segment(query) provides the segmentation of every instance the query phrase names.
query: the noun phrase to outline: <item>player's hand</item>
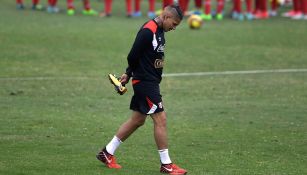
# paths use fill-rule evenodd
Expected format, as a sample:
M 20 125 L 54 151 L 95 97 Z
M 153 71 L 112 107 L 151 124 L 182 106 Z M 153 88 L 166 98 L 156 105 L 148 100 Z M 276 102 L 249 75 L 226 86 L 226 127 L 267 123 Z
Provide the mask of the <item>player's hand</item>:
M 129 81 L 130 77 L 125 73 L 123 74 L 122 75 L 119 80 L 122 84 L 123 85 L 127 84 Z
M 113 84 L 116 91 L 118 93 L 121 95 L 123 95 L 127 90 L 127 88 L 120 82 L 120 78 L 118 79 L 115 75 L 111 74 L 109 74 L 108 77 L 111 83 Z

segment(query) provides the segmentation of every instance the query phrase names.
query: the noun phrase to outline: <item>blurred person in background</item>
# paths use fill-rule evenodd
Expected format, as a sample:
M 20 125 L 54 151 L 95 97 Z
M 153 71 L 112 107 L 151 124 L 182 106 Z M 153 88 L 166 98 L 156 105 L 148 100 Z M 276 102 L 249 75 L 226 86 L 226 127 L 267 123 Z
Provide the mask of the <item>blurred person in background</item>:
M 178 3 L 179 1 L 179 5 L 184 14 L 184 16 L 188 16 L 192 14 L 202 15 L 200 14 L 202 14 L 201 10 L 202 6 L 202 1 L 204 0 L 194 0 L 195 7 L 196 9 L 192 11 L 189 11 L 189 0 L 179 0 Z
M 85 15 L 97 15 L 98 13 L 94 10 L 92 9 L 90 5 L 90 1 L 88 0 L 82 0 L 83 2 L 84 11 L 83 9 L 82 13 Z M 74 0 L 67 0 L 67 15 L 70 15 L 71 16 L 75 14 L 75 11 Z
M 307 14 L 306 11 L 306 0 L 293 0 L 293 9 L 289 11 L 282 14 L 283 17 L 288 17 L 292 19 L 304 19 Z
M 138 17 L 142 16 L 141 9 L 140 10 L 141 4 L 141 0 L 125 0 L 126 6 L 126 13 L 127 17 Z M 104 0 L 104 11 L 100 13 L 99 17 L 103 17 L 107 16 L 107 17 L 111 16 L 112 12 L 112 0 Z M 154 13 L 155 7 L 155 0 L 148 0 L 149 2 L 149 6 L 148 17 L 150 18 L 154 18 L 155 16 L 155 11 Z M 134 11 L 133 8 L 133 1 L 134 3 Z
M 43 10 L 43 6 L 39 4 L 39 0 L 32 0 L 32 10 Z M 16 7 L 18 10 L 22 10 L 26 8 L 25 7 L 23 0 L 16 0 Z
M 48 0 L 48 4 L 47 11 L 49 13 L 58 13 L 59 12 L 59 8 L 57 6 L 57 0 Z
M 99 14 L 100 17 L 110 17 L 112 14 L 112 0 L 104 0 L 104 11 Z
M 223 18 L 223 12 L 225 1 L 226 0 L 217 0 L 217 7 L 216 12 L 212 14 L 211 7 L 211 0 L 204 0 L 204 14 L 201 15 L 201 16 L 203 20 L 207 20 L 209 21 L 213 19 L 213 17 L 214 15 L 217 20 L 222 20 Z
M 141 0 L 134 0 L 134 9 L 132 13 L 132 0 L 126 0 L 126 4 L 127 14 L 128 14 L 133 17 L 141 17 L 142 15 L 141 9 L 140 8 L 141 4 Z M 148 0 L 149 5 L 149 9 L 147 15 L 151 19 L 155 17 L 155 0 Z
M 278 0 L 271 0 L 270 2 L 271 6 L 271 10 L 269 11 L 269 15 L 270 17 L 274 17 L 277 16 L 277 10 L 279 6 Z
M 307 20 L 307 0 L 299 0 L 299 5 L 298 10 L 299 8 L 300 13 L 298 13 L 292 17 L 292 19 L 297 20 L 298 20 L 302 19 Z
M 269 14 L 267 8 L 267 0 L 255 0 L 255 9 L 253 14 L 256 19 L 265 19 L 269 18 Z
M 246 10 L 246 11 L 244 14 L 242 11 L 242 1 L 240 0 L 233 0 L 233 5 L 232 18 L 240 21 L 243 21 L 245 17 L 248 20 L 253 20 L 254 17 L 252 13 L 252 0 L 245 0 Z

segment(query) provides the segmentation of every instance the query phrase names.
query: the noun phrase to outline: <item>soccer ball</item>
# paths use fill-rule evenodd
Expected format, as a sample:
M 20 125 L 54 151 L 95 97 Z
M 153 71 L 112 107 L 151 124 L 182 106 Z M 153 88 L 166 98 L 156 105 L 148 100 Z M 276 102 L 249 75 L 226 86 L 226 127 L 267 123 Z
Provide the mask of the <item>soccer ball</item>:
M 188 19 L 188 24 L 191 29 L 199 29 L 202 25 L 203 22 L 201 17 L 198 15 L 192 14 L 194 15 L 191 15 Z

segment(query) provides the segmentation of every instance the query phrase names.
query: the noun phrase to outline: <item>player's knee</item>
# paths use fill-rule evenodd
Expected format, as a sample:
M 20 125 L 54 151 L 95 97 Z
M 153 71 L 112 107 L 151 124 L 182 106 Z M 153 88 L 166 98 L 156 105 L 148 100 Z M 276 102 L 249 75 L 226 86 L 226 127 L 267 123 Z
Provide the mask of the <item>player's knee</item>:
M 140 126 L 144 125 L 145 121 L 145 119 L 139 119 L 134 122 L 134 123 L 136 127 L 140 127 Z
M 157 126 L 161 127 L 166 128 L 167 123 L 166 118 L 161 118 L 157 124 Z
M 166 129 L 167 122 L 166 118 L 166 114 L 164 112 L 160 112 L 162 113 L 159 113 L 152 115 L 153 121 L 154 119 L 154 124 L 158 127 L 165 127 Z

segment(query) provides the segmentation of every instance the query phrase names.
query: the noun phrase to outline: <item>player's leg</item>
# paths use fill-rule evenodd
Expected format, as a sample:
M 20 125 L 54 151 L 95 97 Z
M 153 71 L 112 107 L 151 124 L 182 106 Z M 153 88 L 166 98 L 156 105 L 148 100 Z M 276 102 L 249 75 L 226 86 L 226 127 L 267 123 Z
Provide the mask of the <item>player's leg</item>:
M 218 20 L 222 20 L 223 19 L 223 15 L 224 3 L 226 1 L 222 0 L 217 0 L 217 10 L 216 19 Z
M 212 19 L 211 10 L 211 0 L 205 0 L 204 7 L 204 14 L 201 15 L 202 19 L 205 20 L 211 20 Z
M 298 0 L 296 4 L 295 5 L 295 10 L 296 8 L 295 12 L 296 11 L 295 15 L 292 16 L 292 19 L 299 20 L 297 19 L 302 19 L 304 15 L 303 14 L 303 3 L 304 5 L 303 0 Z
M 302 5 L 303 19 L 306 20 L 307 20 L 307 0 L 303 0 Z
M 83 9 L 82 13 L 85 15 L 94 15 L 92 16 L 97 15 L 99 14 L 94 10 L 91 8 L 90 4 L 90 0 L 83 0 L 84 11 Z
M 204 0 L 194 0 L 194 2 L 196 10 L 194 13 L 199 15 L 202 14 L 201 10 L 202 8 L 202 4 L 203 6 L 202 1 Z
M 126 13 L 127 17 L 132 17 L 132 0 L 126 0 Z
M 23 10 L 25 7 L 23 1 L 24 0 L 16 0 L 16 8 L 19 10 Z
M 258 19 L 267 19 L 269 16 L 267 9 L 267 1 L 265 0 L 259 0 L 259 6 L 260 10 L 255 14 L 255 18 Z
M 255 0 L 255 4 L 254 8 L 253 15 L 255 15 L 259 13 L 260 13 L 260 0 Z
M 241 0 L 233 0 L 233 8 L 232 17 L 233 19 L 242 20 L 244 19 L 244 16 L 242 15 Z
M 146 119 L 146 115 L 141 113 L 137 111 L 133 111 L 132 114 L 131 118 L 129 119 L 124 123 L 121 126 L 118 130 L 116 134 L 116 135 L 121 141 L 125 141 L 129 136 L 141 126 L 145 123 Z
M 186 1 L 188 0 L 178 0 L 178 2 L 179 6 L 183 13 L 186 13 L 187 8 L 186 7 Z
M 269 13 L 269 15 L 273 17 L 277 16 L 277 12 L 278 4 L 277 0 L 271 0 L 270 5 L 271 3 L 271 9 Z
M 104 16 L 109 17 L 110 17 L 112 13 L 112 0 L 104 0 L 104 11 L 99 14 L 100 17 L 106 17 Z
M 162 4 L 163 10 L 166 6 L 171 5 L 175 2 L 172 0 L 163 0 L 163 6 Z
M 246 15 L 245 13 L 247 20 L 253 20 L 254 18 L 252 11 L 252 1 L 254 0 L 245 0 L 246 6 Z
M 120 145 L 123 141 L 124 141 L 134 132 L 141 126 L 145 123 L 146 119 L 146 115 L 141 113 L 137 111 L 133 111 L 132 114 L 131 118 L 121 125 L 116 134 L 113 138 L 106 146 L 106 147 L 101 150 L 97 155 L 97 159 L 104 163 L 107 167 L 112 168 L 118 169 L 122 167 L 119 164 L 118 165 L 114 156 L 116 150 Z
M 75 12 L 74 1 L 72 0 L 67 0 L 67 14 L 70 15 L 70 16 L 75 14 Z
M 32 0 L 32 10 L 43 10 L 43 7 L 40 3 L 39 5 L 39 0 Z
M 152 114 L 151 115 L 152 120 L 153 118 L 154 126 L 154 134 L 155 140 L 159 151 L 160 150 L 166 149 L 168 148 L 167 137 L 166 119 L 166 113 L 163 111 L 158 113 Z M 170 161 L 169 163 L 171 163 Z
M 166 113 L 164 111 L 152 114 L 151 114 L 154 124 L 154 135 L 160 158 L 161 163 L 160 172 L 170 174 L 185 174 L 188 172 L 187 171 L 179 167 L 173 163 L 172 162 L 169 155 L 168 149 L 167 130 Z
M 49 13 L 57 13 L 61 10 L 57 7 L 57 0 L 48 0 L 48 4 L 47 11 Z
M 153 18 L 156 16 L 155 13 L 155 0 L 148 0 L 149 2 L 149 8 L 147 16 L 152 19 Z
M 134 0 L 134 8 L 133 17 L 141 17 L 142 15 L 141 11 L 140 6 L 141 1 L 139 0 Z

